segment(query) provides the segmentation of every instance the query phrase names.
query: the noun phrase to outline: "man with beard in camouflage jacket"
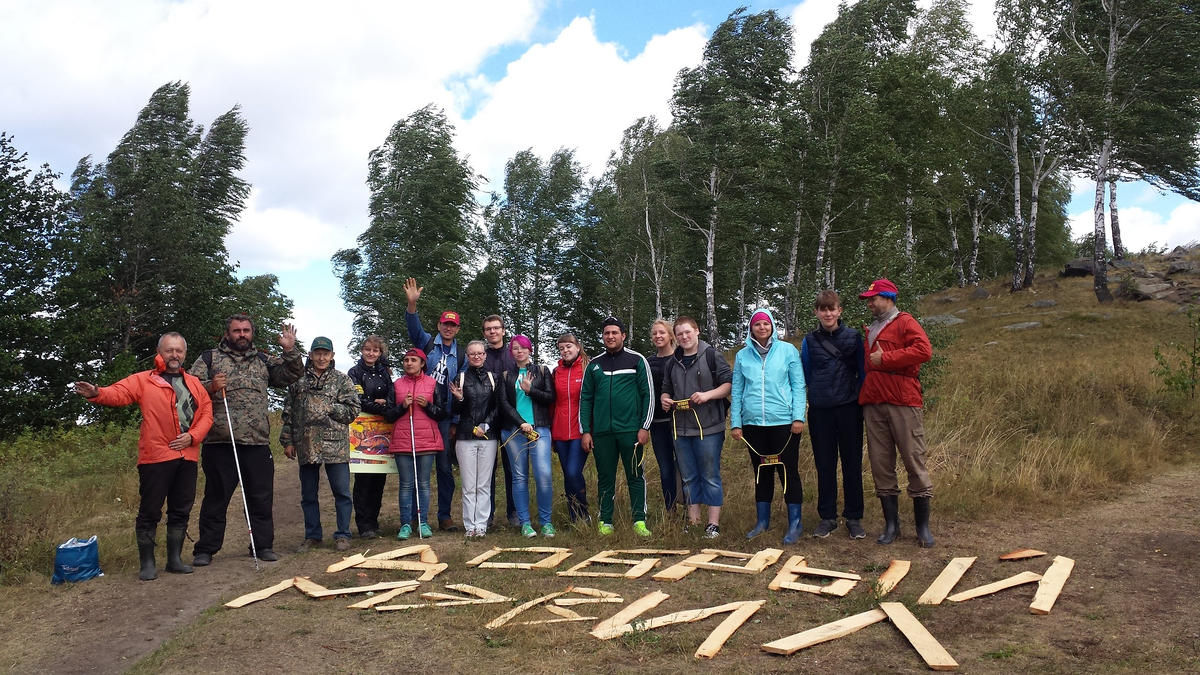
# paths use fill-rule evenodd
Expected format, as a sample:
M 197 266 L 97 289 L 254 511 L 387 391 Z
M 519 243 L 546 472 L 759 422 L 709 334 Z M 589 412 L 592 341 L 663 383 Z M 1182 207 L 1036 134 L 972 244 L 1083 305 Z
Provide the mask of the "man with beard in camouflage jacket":
M 301 502 L 305 527 L 305 539 L 298 552 L 320 545 L 323 539 L 318 498 L 320 471 L 323 463 L 335 502 L 337 529 L 334 534 L 337 550 L 344 551 L 350 548 L 350 519 L 353 501 L 350 493 L 349 446 L 349 425 L 360 412 L 360 403 L 355 385 L 347 375 L 335 369 L 333 345 L 328 337 L 317 337 L 313 342 L 305 372 L 301 379 L 289 387 L 282 414 L 282 427 L 279 439 L 287 457 L 298 461 L 301 487 Z
M 212 397 L 214 422 L 202 445 L 201 465 L 206 481 L 199 517 L 199 538 L 193 550 L 195 567 L 211 564 L 213 555 L 222 548 L 228 507 L 239 480 L 237 468 L 239 463 L 255 546 L 260 560 L 274 561 L 280 558 L 273 550 L 273 485 L 274 465 L 269 446 L 270 425 L 268 415 L 269 387 L 285 387 L 298 380 L 304 373 L 301 355 L 295 348 L 295 328 L 287 323 L 281 329 L 277 343 L 283 348 L 283 358 L 267 355 L 253 347 L 255 329 L 250 317 L 244 314 L 235 314 L 227 319 L 225 335 L 216 349 L 206 351 L 195 361 L 189 372 L 201 380 Z M 230 438 L 230 422 L 225 419 L 228 411 L 234 437 Z M 233 453 L 236 442 L 237 464 Z

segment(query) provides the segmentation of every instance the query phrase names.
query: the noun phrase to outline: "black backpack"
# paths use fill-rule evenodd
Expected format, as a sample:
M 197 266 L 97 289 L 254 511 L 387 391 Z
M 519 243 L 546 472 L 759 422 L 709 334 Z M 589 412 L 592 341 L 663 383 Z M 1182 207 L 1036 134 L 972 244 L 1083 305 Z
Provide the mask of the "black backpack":
M 463 371 L 466 360 L 465 350 L 456 348 L 457 365 L 458 367 L 457 373 Z M 429 355 L 435 346 L 435 337 L 431 335 L 423 350 L 428 358 Z

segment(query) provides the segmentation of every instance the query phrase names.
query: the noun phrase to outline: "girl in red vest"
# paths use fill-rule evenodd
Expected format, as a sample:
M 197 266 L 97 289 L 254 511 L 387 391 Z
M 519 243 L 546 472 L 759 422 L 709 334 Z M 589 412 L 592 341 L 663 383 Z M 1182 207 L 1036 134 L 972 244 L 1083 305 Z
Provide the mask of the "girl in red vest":
M 434 378 L 425 374 L 426 356 L 422 350 L 414 348 L 407 350 L 402 361 L 404 375 L 396 380 L 394 384 L 396 406 L 385 413 L 385 419 L 395 422 L 389 451 L 395 455 L 399 480 L 399 506 L 401 526 L 397 538 L 403 540 L 412 536 L 412 510 L 414 482 L 417 490 L 418 511 L 423 514 L 427 512 L 429 502 L 431 470 L 438 452 L 442 452 L 444 447 L 438 424 L 446 415 L 445 402 L 441 400 Z M 421 538 L 432 537 L 432 530 L 422 517 L 419 524 Z
M 560 359 L 554 372 L 555 400 L 553 407 L 551 434 L 555 451 L 560 460 L 570 519 L 573 523 L 578 519 L 589 521 L 588 503 L 586 493 L 586 483 L 583 472 L 588 455 L 582 448 L 579 409 L 584 370 L 590 359 L 577 338 L 572 333 L 565 333 L 558 340 Z

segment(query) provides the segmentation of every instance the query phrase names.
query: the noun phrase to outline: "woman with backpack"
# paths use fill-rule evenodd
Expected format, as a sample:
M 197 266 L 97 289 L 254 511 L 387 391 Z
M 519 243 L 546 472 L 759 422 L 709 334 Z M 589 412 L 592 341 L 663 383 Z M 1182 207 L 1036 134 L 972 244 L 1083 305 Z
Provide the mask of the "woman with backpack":
M 484 369 L 486 342 L 475 340 L 467 346 L 467 367 L 449 387 L 452 396 L 451 413 L 458 415 L 456 451 L 459 461 L 462 489 L 462 501 L 464 528 L 469 539 L 486 536 L 491 506 L 491 489 L 497 453 L 499 430 L 499 405 L 503 392 L 502 383 L 498 377 Z
M 770 311 L 764 308 L 753 312 L 744 348 L 736 354 L 732 380 L 731 436 L 746 444 L 754 471 L 757 522 L 746 538 L 753 538 L 768 530 L 776 473 L 781 474 L 790 527 L 782 543 L 795 544 L 801 536 L 802 489 L 798 468 L 798 444 L 805 425 L 806 399 L 804 374 L 798 352 L 794 346 L 776 338 L 776 328 Z
M 671 413 L 676 458 L 683 481 L 684 495 L 688 505 L 688 526 L 700 525 L 702 504 L 708 507 L 708 520 L 703 536 L 707 539 L 718 538 L 720 510 L 723 503 L 723 489 L 720 473 L 720 458 L 725 435 L 726 398 L 730 393 L 732 378 L 731 368 L 725 358 L 699 337 L 699 325 L 693 318 L 685 316 L 677 319 L 673 327 L 677 346 L 673 355 L 665 361 L 660 403 L 663 410 Z
M 438 423 L 447 416 L 435 379 L 425 374 L 427 356 L 421 349 L 411 348 L 405 354 L 402 361 L 404 375 L 395 381 L 394 388 L 395 405 L 384 417 L 394 424 L 389 450 L 395 456 L 399 481 L 399 508 L 401 525 L 397 537 L 403 541 L 411 537 L 413 493 L 415 484 L 420 538 L 432 537 L 432 530 L 421 515 L 428 512 L 430 489 L 430 476 L 437 453 L 445 451 Z
M 526 335 L 516 335 L 510 341 L 509 348 L 514 360 L 514 367 L 504 373 L 504 396 L 500 403 L 511 432 L 503 441 L 513 475 L 513 496 L 522 536 L 529 538 L 535 537 L 539 529 L 543 537 L 552 538 L 556 533 L 551 521 L 553 484 L 552 479 L 552 443 L 550 429 L 551 418 L 550 407 L 555 401 L 554 382 L 549 369 L 531 362 L 532 342 Z M 536 527 L 532 524 L 530 515 L 529 482 L 531 465 L 538 510 L 538 523 Z
M 559 457 L 569 517 L 572 523 L 578 520 L 589 521 L 589 515 L 586 483 L 583 472 L 589 453 L 583 451 L 579 418 L 580 398 L 584 374 L 589 358 L 576 336 L 566 332 L 557 341 L 560 359 L 553 373 L 555 396 L 552 412 L 551 435 L 555 452 Z
M 368 335 L 361 345 L 359 362 L 346 372 L 354 385 L 361 405 L 361 416 L 371 415 L 382 416 L 395 406 L 393 380 L 388 359 L 388 347 L 378 335 Z M 387 473 L 355 473 L 352 495 L 355 520 L 361 539 L 372 539 L 378 536 L 380 513 L 383 493 L 387 477 Z

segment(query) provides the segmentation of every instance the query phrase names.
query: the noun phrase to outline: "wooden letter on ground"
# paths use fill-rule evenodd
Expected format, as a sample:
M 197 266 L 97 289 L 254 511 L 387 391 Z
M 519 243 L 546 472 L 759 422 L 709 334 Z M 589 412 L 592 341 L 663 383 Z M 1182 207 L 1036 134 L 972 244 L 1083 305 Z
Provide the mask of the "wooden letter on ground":
M 799 579 L 799 574 L 793 570 L 797 567 L 804 565 L 806 559 L 801 555 L 793 555 L 783 566 L 772 581 L 768 586 L 768 590 L 777 591 L 781 589 L 781 584 L 785 582 L 795 582 Z M 818 589 L 812 592 L 819 592 L 819 587 L 812 587 Z
M 826 624 L 762 645 L 761 649 L 770 653 L 788 655 L 805 648 L 824 642 L 843 637 L 859 630 L 869 625 L 882 621 L 888 617 L 884 610 L 874 609 L 869 611 Z
M 671 596 L 660 591 L 654 591 L 638 599 L 611 617 L 596 624 L 591 632 L 593 636 L 603 639 L 602 635 L 606 635 L 609 630 L 617 626 L 631 623 L 635 618 L 657 606 Z
M 730 612 L 731 616 L 724 621 L 707 637 L 694 654 L 696 658 L 713 658 L 733 633 L 765 604 L 765 600 L 730 603 L 714 607 L 681 611 L 633 623 L 628 621 L 653 606 L 638 607 L 636 613 L 629 611 L 635 609 L 634 605 L 597 626 L 590 632 L 593 636 L 603 640 L 609 640 L 631 632 L 642 630 L 651 630 L 679 623 L 687 623 L 699 621 L 718 614 Z M 651 593 L 639 600 L 635 605 L 650 600 L 656 604 L 668 596 L 660 593 L 661 599 Z M 616 623 L 621 617 L 628 617 L 626 623 Z
M 244 606 L 267 598 L 277 593 L 294 586 L 294 579 L 289 578 L 271 587 L 241 596 L 229 602 L 225 603 L 224 607 L 231 608 L 239 608 Z
M 400 605 L 376 606 L 376 611 L 393 611 L 429 607 L 443 607 L 490 604 L 516 601 L 513 598 L 494 593 L 490 591 L 465 584 L 450 584 L 445 587 L 468 595 L 452 595 L 435 592 L 422 593 L 420 598 L 441 601 L 432 603 Z
M 313 594 L 328 590 L 323 586 L 312 581 L 307 577 L 294 577 L 293 582 L 295 587 L 310 597 L 317 597 Z
M 892 622 L 905 636 L 931 669 L 938 671 L 949 671 L 958 669 L 958 664 L 940 644 L 903 604 L 892 602 L 882 602 L 880 607 Z
M 1042 615 L 1049 614 L 1051 609 L 1074 568 L 1075 560 L 1061 556 L 1056 556 L 1052 564 L 1039 582 L 1038 589 L 1030 606 L 1031 613 Z
M 691 551 L 683 550 L 631 549 L 627 550 L 605 550 L 564 571 L 557 572 L 558 576 L 579 577 L 603 577 L 637 579 L 655 567 L 660 561 L 660 557 L 653 557 L 638 559 L 622 559 L 612 557 L 618 555 L 639 555 L 643 556 L 688 555 Z M 587 567 L 600 564 L 615 564 L 631 566 L 629 570 L 622 572 L 602 572 L 594 568 L 590 571 L 582 571 Z
M 946 599 L 951 602 L 959 602 L 998 592 L 1016 586 L 1038 581 L 1043 577 L 1035 573 L 1026 571 L 1012 577 L 953 595 Z
M 765 600 L 747 602 L 733 612 L 707 637 L 694 654 L 695 658 L 713 658 L 729 638 L 754 614 L 765 604 Z
M 774 579 L 768 586 L 768 590 L 792 590 L 806 592 L 819 595 L 823 594 L 844 597 L 853 589 L 860 577 L 856 574 L 821 570 L 808 567 L 803 556 L 795 555 L 790 558 Z M 801 583 L 796 580 L 802 575 L 833 577 L 835 581 L 825 586 Z
M 521 613 L 531 608 L 568 593 L 572 589 L 568 588 L 568 590 L 549 594 L 527 602 L 494 619 L 485 625 L 485 628 L 493 629 L 498 628 L 504 625 Z
M 327 567 L 326 573 L 330 574 L 338 572 L 355 566 L 366 561 L 365 555 L 361 554 L 355 554 Z
M 906 575 L 909 571 L 911 567 L 911 561 L 901 560 L 892 560 L 888 568 L 879 578 L 876 584 L 876 591 L 879 597 L 882 597 L 892 590 Z
M 415 589 L 420 584 L 415 581 L 398 581 L 394 582 L 385 582 L 372 585 L 320 590 L 321 591 L 306 592 L 310 597 L 317 598 L 331 597 L 339 595 L 356 594 L 370 592 L 391 590 L 399 588 L 411 588 Z
M 952 559 L 946 567 L 918 600 L 918 604 L 939 605 L 946 597 L 973 563 L 977 557 L 961 557 Z
M 1019 549 L 999 556 L 1000 560 L 1008 561 L 1025 559 L 1047 555 L 1046 552 L 1033 549 Z
M 416 590 L 416 586 L 398 588 L 379 594 L 348 606 L 349 609 L 368 609 L 376 605 L 382 604 L 393 599 L 402 594 L 412 592 Z
M 675 581 L 683 578 L 696 569 L 701 569 L 748 574 L 758 574 L 777 561 L 783 554 L 783 550 L 768 548 L 753 554 L 713 549 L 703 549 L 701 554 L 690 557 L 652 577 L 658 581 Z M 711 562 L 719 557 L 730 557 L 748 561 L 743 565 L 735 565 Z
M 538 547 L 504 548 L 496 547 L 464 563 L 468 567 L 474 567 L 500 569 L 552 569 L 560 564 L 571 555 L 571 549 L 552 547 Z M 496 562 L 491 562 L 490 559 L 504 552 L 540 553 L 549 554 L 545 559 L 532 563 Z

